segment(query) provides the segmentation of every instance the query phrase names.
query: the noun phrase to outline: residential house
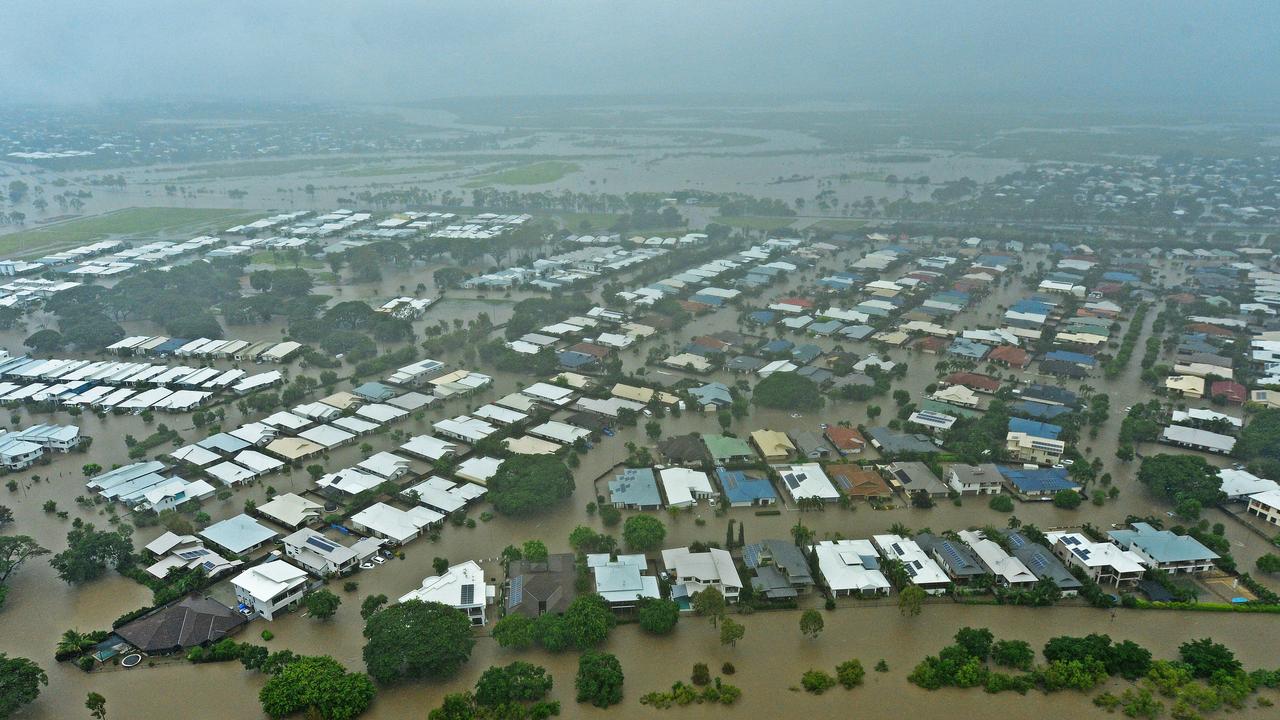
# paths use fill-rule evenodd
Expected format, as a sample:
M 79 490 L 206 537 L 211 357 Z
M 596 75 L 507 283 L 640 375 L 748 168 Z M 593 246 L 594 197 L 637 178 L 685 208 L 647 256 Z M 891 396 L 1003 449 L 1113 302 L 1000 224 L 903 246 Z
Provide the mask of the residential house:
M 257 513 L 288 528 L 296 529 L 304 525 L 320 519 L 323 511 L 323 506 L 319 504 L 308 500 L 294 493 L 285 493 L 275 496 L 272 500 L 256 508 Z
M 532 562 L 528 560 L 513 561 L 509 567 L 505 604 L 507 613 L 517 613 L 533 618 L 549 613 L 562 614 L 577 595 L 575 587 L 577 572 L 574 554 L 566 553 L 549 554 L 545 562 Z
M 666 438 L 658 442 L 658 451 L 671 463 L 681 465 L 699 465 L 707 459 L 706 447 L 700 435 L 695 433 Z
M 911 582 L 932 595 L 944 594 L 951 584 L 949 577 L 938 565 L 915 541 L 892 534 L 874 535 L 872 541 L 884 558 L 900 561 Z
M 249 612 L 270 621 L 278 613 L 302 599 L 307 589 L 307 572 L 282 560 L 273 560 L 250 568 L 233 578 L 231 582 L 237 601 Z
M 947 470 L 947 483 L 956 492 L 962 495 L 998 494 L 1003 484 L 1003 478 L 994 464 L 986 463 L 979 465 L 953 464 Z
M 990 539 L 982 532 L 970 530 L 963 530 L 958 533 L 959 539 L 968 544 L 980 560 L 985 572 L 993 576 L 1001 587 L 1016 589 L 1028 589 L 1038 581 L 1037 576 L 1019 559 L 1006 552 L 1000 544 Z
M 813 588 L 814 580 L 807 559 L 798 547 L 788 540 L 767 539 L 747 546 L 742 550 L 745 565 L 756 572 L 751 580 L 753 589 L 770 600 L 789 599 L 806 594 Z
M 1081 486 L 1069 480 L 1067 469 L 1055 467 L 1045 468 L 1028 468 L 1009 466 L 999 466 L 998 469 L 1010 491 L 1024 500 L 1051 500 L 1056 493 L 1062 490 L 1080 491 Z
M 989 573 L 982 565 L 981 561 L 973 549 L 961 541 L 933 535 L 929 533 L 921 533 L 914 538 L 915 542 L 942 568 L 953 582 L 960 585 L 967 585 L 979 578 L 985 577 Z
M 754 431 L 750 435 L 750 441 L 767 463 L 783 462 L 790 458 L 796 452 L 796 448 L 785 432 L 763 429 Z
M 1075 597 L 1083 585 L 1049 549 L 1028 539 L 1019 532 L 1013 531 L 1006 534 L 1006 539 L 1018 559 L 1042 580 L 1047 579 L 1052 581 L 1059 589 L 1064 597 Z
M 812 460 L 819 460 L 827 458 L 832 452 L 822 436 L 811 431 L 798 431 L 791 434 L 792 443 L 796 448 L 800 457 Z
M 1250 496 L 1248 500 L 1247 513 L 1256 516 L 1273 525 L 1280 525 L 1280 490 L 1268 490 Z
M 213 644 L 238 632 L 248 622 L 244 615 L 210 598 L 192 595 L 156 610 L 117 628 L 113 631 L 136 649 L 150 656 L 163 655 Z
M 856 428 L 840 426 L 832 424 L 824 429 L 824 435 L 842 456 L 861 453 L 867 442 Z
M 1220 556 L 1189 535 L 1179 535 L 1167 530 L 1158 530 L 1146 522 L 1131 523 L 1131 529 L 1112 530 L 1107 533 L 1110 541 L 1123 550 L 1133 551 L 1147 567 L 1160 569 L 1172 574 L 1208 572 L 1214 568 L 1214 561 Z
M 646 510 L 661 509 L 662 502 L 655 474 L 651 468 L 627 468 L 608 482 L 610 503 L 615 507 L 623 509 Z
M 1097 583 L 1115 586 L 1133 585 L 1141 579 L 1146 569 L 1140 557 L 1133 552 L 1124 550 L 1109 542 L 1095 542 L 1080 533 L 1063 531 L 1045 533 L 1052 552 L 1064 562 L 1082 569 Z
M 199 533 L 202 538 L 235 555 L 247 555 L 277 538 L 279 534 L 259 523 L 249 516 L 242 513 L 209 526 Z
M 663 564 L 671 577 L 672 597 L 684 606 L 699 592 L 710 587 L 716 588 L 730 604 L 736 602 L 743 585 L 730 553 L 724 550 L 712 548 L 705 552 L 691 552 L 688 547 L 662 549 Z
M 930 497 L 941 497 L 949 495 L 951 488 L 941 481 L 925 463 L 916 461 L 890 463 L 887 468 L 890 475 L 890 484 L 894 486 L 901 492 L 907 495 L 923 492 L 927 493 Z
M 625 610 L 635 607 L 641 599 L 662 597 L 657 577 L 644 573 L 647 569 L 647 560 L 644 554 L 620 555 L 614 559 L 608 554 L 588 554 L 587 564 L 593 576 L 595 591 L 615 610 Z
M 1009 432 L 1006 437 L 1006 453 L 1018 461 L 1043 465 L 1053 465 L 1058 464 L 1065 449 L 1065 445 L 1062 441 L 1039 438 L 1023 432 Z
M 756 456 L 748 443 L 740 438 L 720 435 L 703 435 L 702 439 L 712 459 L 716 464 L 735 463 L 745 463 L 752 462 Z
M 1159 438 L 1161 442 L 1168 444 L 1211 453 L 1224 454 L 1231 454 L 1237 440 L 1230 436 L 1199 429 L 1176 425 L 1171 425 L 1163 429 Z
M 840 498 L 839 492 L 823 470 L 822 466 L 816 463 L 792 465 L 779 465 L 772 468 L 778 473 L 785 491 L 796 504 L 802 501 L 833 502 Z
M 486 623 L 486 608 L 488 603 L 496 594 L 496 587 L 486 584 L 482 568 L 474 561 L 468 561 L 450 567 L 443 575 L 426 577 L 420 586 L 399 598 L 400 603 L 416 600 L 440 603 L 461 611 L 468 617 L 472 625 L 483 627 Z
M 880 557 L 870 540 L 847 540 L 827 541 L 816 543 L 811 549 L 818 559 L 818 568 L 832 594 L 836 596 L 868 595 L 889 595 L 891 585 L 881 571 Z
M 407 511 L 380 502 L 372 505 L 351 516 L 349 520 L 354 529 L 380 538 L 393 545 L 401 545 L 418 537 L 425 528 L 443 522 L 444 516 L 423 506 L 416 506 Z
M 706 473 L 684 467 L 668 467 L 659 470 L 658 475 L 669 507 L 679 508 L 691 506 L 714 497 L 715 492 Z
M 285 555 L 314 575 L 320 577 L 337 576 L 354 570 L 361 560 L 356 551 L 324 536 L 317 531 L 309 528 L 303 528 L 283 538 Z
M 728 470 L 717 465 L 715 472 L 725 497 L 731 507 L 747 507 L 775 505 L 778 501 L 777 494 L 768 478 L 740 470 Z
M 893 491 L 885 480 L 874 470 L 865 469 L 857 464 L 825 464 L 824 469 L 828 477 L 843 494 L 853 500 L 887 499 L 892 497 Z

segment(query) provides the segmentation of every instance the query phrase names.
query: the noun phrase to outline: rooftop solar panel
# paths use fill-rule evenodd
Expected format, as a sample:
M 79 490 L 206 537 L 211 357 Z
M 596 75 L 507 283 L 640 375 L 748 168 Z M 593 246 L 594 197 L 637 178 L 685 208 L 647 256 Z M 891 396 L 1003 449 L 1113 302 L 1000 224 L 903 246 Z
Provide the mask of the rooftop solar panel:
M 464 605 L 472 604 L 474 601 L 474 596 L 475 586 L 472 584 L 465 584 L 460 587 L 461 596 L 460 603 Z

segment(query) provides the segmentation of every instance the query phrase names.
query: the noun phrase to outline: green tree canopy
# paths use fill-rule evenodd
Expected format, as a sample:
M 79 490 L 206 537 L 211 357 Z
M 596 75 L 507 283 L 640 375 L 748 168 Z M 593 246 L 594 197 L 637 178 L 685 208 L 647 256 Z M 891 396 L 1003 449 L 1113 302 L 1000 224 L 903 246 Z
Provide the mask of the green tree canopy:
M 700 616 L 709 617 L 712 621 L 713 626 L 717 625 L 720 619 L 724 617 L 726 609 L 726 602 L 722 593 L 716 587 L 709 587 L 696 593 L 692 597 L 692 609 Z
M 341 604 L 341 598 L 327 589 L 321 588 L 304 596 L 303 603 L 311 617 L 322 620 L 331 619 Z
M 563 618 L 566 630 L 573 645 L 582 650 L 597 646 L 605 640 L 610 630 L 616 623 L 616 619 L 607 602 L 599 595 L 593 593 L 581 595 L 574 599 L 564 613 Z
M 675 627 L 678 622 L 680 613 L 679 606 L 674 600 L 655 598 L 643 598 L 638 602 L 637 611 L 637 617 L 640 628 L 651 634 L 658 635 L 669 634 Z
M 756 385 L 752 395 L 753 402 L 763 407 L 787 410 L 813 411 L 822 408 L 824 400 L 817 384 L 808 378 L 795 373 L 781 372 L 771 374 Z
M 363 650 L 363 656 L 370 675 L 380 683 L 389 683 L 402 679 L 442 679 L 454 675 L 468 659 L 475 641 L 472 636 L 470 619 L 460 611 L 439 603 L 411 600 L 384 609 L 374 614 L 366 621 L 364 632 L 367 642 Z
M 349 720 L 362 714 L 373 700 L 376 688 L 366 674 L 348 672 L 340 663 L 328 656 L 311 656 L 299 658 L 285 665 L 266 682 L 259 695 L 263 712 L 275 720 L 297 713 L 306 713 L 308 717 L 318 717 L 327 720 Z
M 601 652 L 589 651 L 582 654 L 579 660 L 579 665 L 575 683 L 577 703 L 588 702 L 595 706 L 603 708 L 621 702 L 624 677 L 620 663 L 614 655 Z
M 634 515 L 627 518 L 623 527 L 623 539 L 628 548 L 641 552 L 655 550 L 661 547 L 666 535 L 666 529 L 663 523 L 655 517 L 648 515 Z
M 516 661 L 504 666 L 493 666 L 484 671 L 475 686 L 475 698 L 480 705 L 497 706 L 513 703 L 538 701 L 552 689 L 552 678 L 547 674 L 545 669 L 527 662 Z
M 815 638 L 823 631 L 825 623 L 821 613 L 815 609 L 806 609 L 800 616 L 799 624 L 801 633 L 806 636 L 811 638 Z
M 133 546 L 130 538 L 117 531 L 99 531 L 91 524 L 81 524 L 67 533 L 68 548 L 52 557 L 50 563 L 60 578 L 69 583 L 80 583 L 98 579 L 107 569 L 109 563 L 119 569 L 132 563 Z
M 531 516 L 547 511 L 572 494 L 574 487 L 573 477 L 567 466 L 557 457 L 549 455 L 517 456 L 504 461 L 488 484 L 488 497 L 498 512 L 515 516 Z
M 499 620 L 495 625 L 492 632 L 492 636 L 499 646 L 506 648 L 524 649 L 530 647 L 535 640 L 533 619 L 519 613 L 510 613 Z
M 1155 492 L 1175 504 L 1189 499 L 1197 501 L 1203 506 L 1215 505 L 1225 497 L 1220 488 L 1221 482 L 1217 475 L 1217 468 L 1213 467 L 1202 457 L 1187 454 L 1171 455 L 1166 453 L 1144 457 L 1138 470 L 1138 479 Z
M 9 718 L 22 707 L 34 701 L 38 696 L 42 687 L 48 684 L 47 674 L 37 665 L 28 659 L 19 657 L 11 658 L 0 652 L 0 718 Z

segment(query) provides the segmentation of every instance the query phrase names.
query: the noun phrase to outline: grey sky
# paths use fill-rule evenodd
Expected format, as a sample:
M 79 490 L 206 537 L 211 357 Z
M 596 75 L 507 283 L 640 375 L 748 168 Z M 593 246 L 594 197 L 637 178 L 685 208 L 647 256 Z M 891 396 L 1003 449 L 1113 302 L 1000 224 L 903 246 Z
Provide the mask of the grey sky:
M 674 93 L 832 94 L 859 99 L 927 97 L 1019 100 L 1046 103 L 1144 101 L 1255 106 L 1280 97 L 1280 2 L 950 2 L 825 2 L 817 0 L 638 0 L 626 2 L 575 0 L 430 2 L 402 0 L 124 0 L 4 0 L 0 18 L 0 100 L 57 102 L 159 98 L 355 100 L 380 102 L 460 95 Z

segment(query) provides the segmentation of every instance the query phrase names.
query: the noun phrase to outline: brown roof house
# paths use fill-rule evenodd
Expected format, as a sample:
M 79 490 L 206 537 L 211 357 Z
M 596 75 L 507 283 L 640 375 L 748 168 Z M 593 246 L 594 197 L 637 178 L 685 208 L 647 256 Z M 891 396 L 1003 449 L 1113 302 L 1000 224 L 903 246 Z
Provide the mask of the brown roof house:
M 575 585 L 577 576 L 574 555 L 567 553 L 549 554 L 546 562 L 517 561 L 510 564 L 506 605 L 507 612 L 517 612 L 531 618 L 548 613 L 558 614 L 564 612 L 576 596 Z
M 876 472 L 872 470 L 867 470 L 855 464 L 831 464 L 824 466 L 824 470 L 828 477 L 836 486 L 839 490 L 851 499 L 890 498 L 893 493 L 887 482 Z
M 237 611 L 209 598 L 190 596 L 124 625 L 114 632 L 144 653 L 151 654 L 171 653 L 216 642 L 236 632 L 247 623 L 247 618 Z
M 861 453 L 865 447 L 866 441 L 858 430 L 854 428 L 835 425 L 830 425 L 824 430 L 824 434 L 841 455 Z
M 666 438 L 658 443 L 658 448 L 662 455 L 671 463 L 682 465 L 695 465 L 700 464 L 708 458 L 706 447 L 702 440 L 701 436 L 695 433 Z

